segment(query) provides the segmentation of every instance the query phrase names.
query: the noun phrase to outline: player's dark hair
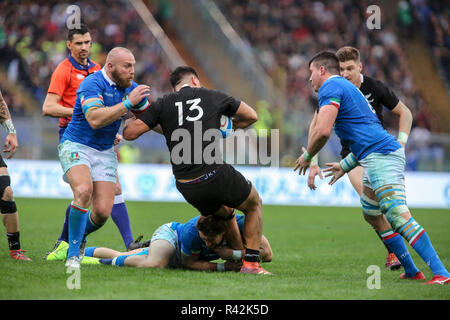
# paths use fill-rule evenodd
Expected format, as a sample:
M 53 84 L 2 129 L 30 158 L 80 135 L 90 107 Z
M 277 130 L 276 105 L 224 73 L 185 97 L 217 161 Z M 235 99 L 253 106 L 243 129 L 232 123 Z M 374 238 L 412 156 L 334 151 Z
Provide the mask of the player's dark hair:
M 170 82 L 173 88 L 174 88 L 182 81 L 184 77 L 190 75 L 195 75 L 198 79 L 198 76 L 196 72 L 192 67 L 186 66 L 178 66 L 170 75 Z
M 322 51 L 313 56 L 309 62 L 308 66 L 311 66 L 312 63 L 317 68 L 318 68 L 322 66 L 331 74 L 339 74 L 340 70 L 339 61 L 336 55 L 332 52 L 326 51 Z
M 206 237 L 214 237 L 226 231 L 226 227 L 225 222 L 221 217 L 218 217 L 214 215 L 209 215 L 207 216 L 200 216 L 197 222 L 197 229 L 203 233 Z
M 359 62 L 360 60 L 360 54 L 359 50 L 353 47 L 349 46 L 344 46 L 337 51 L 336 54 L 337 57 L 340 62 L 345 62 L 353 60 Z
M 89 32 L 88 26 L 82 23 L 83 24 L 80 24 L 78 28 L 73 28 L 69 29 L 67 37 L 68 40 L 71 41 L 73 40 L 75 34 L 78 34 L 83 35 Z

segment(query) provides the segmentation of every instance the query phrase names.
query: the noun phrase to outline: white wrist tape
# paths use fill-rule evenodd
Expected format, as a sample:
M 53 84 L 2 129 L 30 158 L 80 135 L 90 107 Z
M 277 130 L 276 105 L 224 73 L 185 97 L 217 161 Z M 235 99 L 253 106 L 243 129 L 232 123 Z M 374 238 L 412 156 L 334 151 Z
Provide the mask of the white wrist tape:
M 1 123 L 2 125 L 5 129 L 8 134 L 16 134 L 16 129 L 15 129 L 11 119 L 8 119 Z
M 349 153 L 345 158 L 340 161 L 340 165 L 344 171 L 344 172 L 348 172 L 354 168 L 358 165 L 358 162 L 356 158 L 353 153 Z
M 398 137 L 398 139 L 397 140 L 402 143 L 406 145 L 409 135 L 403 132 L 399 132 Z
M 317 165 L 318 165 L 318 154 L 316 154 L 316 155 L 312 157 L 310 164 L 310 166 Z

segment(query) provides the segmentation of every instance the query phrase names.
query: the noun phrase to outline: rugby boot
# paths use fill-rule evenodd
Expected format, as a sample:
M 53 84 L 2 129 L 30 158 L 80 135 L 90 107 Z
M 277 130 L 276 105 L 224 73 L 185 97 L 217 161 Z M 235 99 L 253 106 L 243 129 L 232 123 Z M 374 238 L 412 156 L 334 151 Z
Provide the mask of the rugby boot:
M 387 255 L 385 267 L 391 270 L 396 270 L 400 269 L 402 265 L 395 255 L 394 253 L 388 253 Z
M 19 249 L 17 250 L 10 250 L 10 255 L 12 259 L 19 260 L 27 261 L 31 261 L 33 260 L 25 255 L 24 256 L 24 252 L 26 252 L 26 250 Z

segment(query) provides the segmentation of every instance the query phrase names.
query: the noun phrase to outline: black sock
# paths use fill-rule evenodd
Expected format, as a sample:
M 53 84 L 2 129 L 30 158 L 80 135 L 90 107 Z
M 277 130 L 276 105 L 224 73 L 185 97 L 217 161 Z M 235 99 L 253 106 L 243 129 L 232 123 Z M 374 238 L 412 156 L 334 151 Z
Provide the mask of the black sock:
M 6 234 L 8 239 L 9 249 L 10 250 L 18 250 L 21 248 L 20 243 L 19 236 L 20 238 L 20 232 L 10 233 L 7 232 Z
M 260 250 L 255 250 L 247 248 L 245 250 L 245 255 L 244 260 L 250 262 L 260 262 L 259 251 Z

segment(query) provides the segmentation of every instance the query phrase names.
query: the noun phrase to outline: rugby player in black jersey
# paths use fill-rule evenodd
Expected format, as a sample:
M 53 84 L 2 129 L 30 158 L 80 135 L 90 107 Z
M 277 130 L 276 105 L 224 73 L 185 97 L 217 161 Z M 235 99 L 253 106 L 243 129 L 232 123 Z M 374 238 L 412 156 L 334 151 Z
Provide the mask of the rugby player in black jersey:
M 241 273 L 264 274 L 271 274 L 260 266 L 259 249 L 262 236 L 262 202 L 254 186 L 239 172 L 230 165 L 223 162 L 218 143 L 221 136 L 219 129 L 221 115 L 232 116 L 234 129 L 245 128 L 257 121 L 257 115 L 254 109 L 245 103 L 219 91 L 203 88 L 194 68 L 183 66 L 175 69 L 171 74 L 170 79 L 174 92 L 154 101 L 149 108 L 136 119 L 128 119 L 122 134 L 126 140 L 134 140 L 146 132 L 155 129 L 164 135 L 171 155 L 172 170 L 176 180 L 176 186 L 185 199 L 203 215 L 215 214 L 224 218 L 228 223 L 227 243 L 236 250 L 243 249 L 245 243 L 245 254 Z M 242 242 L 234 215 L 234 208 L 242 211 L 246 216 L 244 225 Z
M 383 106 L 399 117 L 398 140 L 404 148 L 407 141 L 411 128 L 413 118 L 409 109 L 395 94 L 387 85 L 380 81 L 362 74 L 361 72 L 363 68 L 360 58 L 360 53 L 358 49 L 348 46 L 340 48 L 336 53 L 340 64 L 340 71 L 341 75 L 358 87 L 368 101 L 374 109 L 383 127 Z M 359 166 L 348 172 L 349 179 L 356 192 L 361 196 L 363 189 L 363 168 Z M 308 177 L 308 185 L 312 190 L 317 189 L 314 182 L 316 174 L 322 177 L 317 157 L 312 160 Z M 387 250 L 386 267 L 392 270 L 400 269 L 401 265 L 394 253 L 386 246 Z M 348 145 L 342 143 L 341 157 L 345 158 L 350 152 Z M 382 237 L 377 233 L 380 238 Z

